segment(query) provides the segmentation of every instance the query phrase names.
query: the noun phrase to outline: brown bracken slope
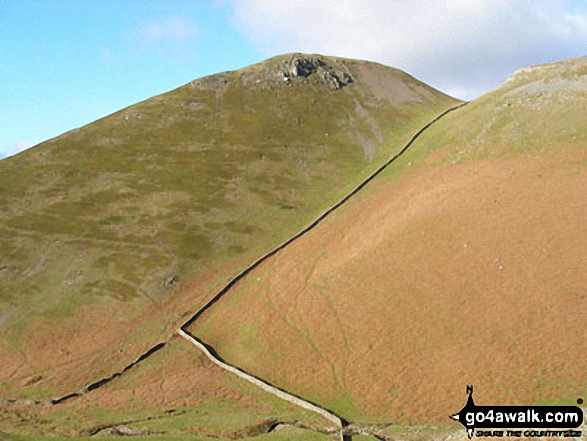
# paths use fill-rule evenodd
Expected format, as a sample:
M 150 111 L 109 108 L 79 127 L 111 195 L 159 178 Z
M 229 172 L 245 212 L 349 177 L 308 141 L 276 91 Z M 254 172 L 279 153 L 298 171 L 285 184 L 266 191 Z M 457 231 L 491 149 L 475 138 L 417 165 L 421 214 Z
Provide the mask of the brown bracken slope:
M 178 440 L 180 435 L 201 439 L 205 436 L 235 439 L 264 433 L 277 423 L 294 424 L 320 431 L 328 431 L 333 424 L 321 417 L 270 395 L 216 366 L 177 335 L 161 350 L 116 380 L 86 395 L 72 400 L 68 400 L 57 406 L 31 405 L 24 401 L 7 405 L 0 404 L 0 439 L 4 440 L 2 431 L 22 435 L 48 435 L 68 437 L 89 436 L 99 433 L 107 434 L 110 429 L 125 426 L 137 434 L 164 434 Z
M 585 323 L 587 316 L 587 203 L 587 131 L 584 126 L 587 104 L 587 58 L 521 70 L 500 88 L 450 115 L 426 132 L 386 173 L 315 229 L 254 270 L 191 326 L 191 331 L 216 349 L 221 357 L 277 385 L 315 401 L 354 421 L 409 423 L 448 423 L 447 415 L 462 408 L 465 384 L 475 384 L 477 404 L 521 404 L 561 402 L 572 404 L 587 392 L 587 342 Z

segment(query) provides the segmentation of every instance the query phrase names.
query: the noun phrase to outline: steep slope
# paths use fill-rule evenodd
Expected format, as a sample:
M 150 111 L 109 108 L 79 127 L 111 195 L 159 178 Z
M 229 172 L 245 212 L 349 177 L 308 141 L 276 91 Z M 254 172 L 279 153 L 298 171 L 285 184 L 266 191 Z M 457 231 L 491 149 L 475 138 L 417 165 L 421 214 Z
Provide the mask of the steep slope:
M 293 235 L 398 150 L 415 130 L 445 108 L 455 104 L 455 100 L 426 86 L 400 71 L 371 63 L 291 53 L 238 71 L 203 78 L 128 108 L 0 162 L 0 397 L 55 398 L 118 371 L 155 343 L 167 339 L 180 324 L 234 274 L 261 255 Z
M 587 57 L 520 71 L 497 90 L 448 115 L 424 133 L 385 173 L 311 232 L 254 270 L 193 324 L 190 331 L 215 348 L 221 357 L 282 387 L 329 407 L 352 421 L 448 424 L 448 414 L 461 407 L 464 385 L 475 384 L 476 402 L 486 404 L 521 404 L 562 402 L 572 404 L 587 392 L 587 341 L 584 322 L 587 315 L 587 236 L 585 195 L 587 191 L 587 130 L 584 123 L 587 112 Z

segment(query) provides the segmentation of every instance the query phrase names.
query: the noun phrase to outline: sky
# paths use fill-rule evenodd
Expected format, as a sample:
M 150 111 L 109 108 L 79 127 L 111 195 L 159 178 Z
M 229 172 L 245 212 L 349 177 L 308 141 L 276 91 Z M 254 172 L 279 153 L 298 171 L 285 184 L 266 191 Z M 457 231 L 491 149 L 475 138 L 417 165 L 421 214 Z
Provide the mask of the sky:
M 0 0 L 0 158 L 6 157 L 152 96 L 166 92 L 200 77 L 247 66 L 275 55 L 291 52 L 317 53 L 374 61 L 404 70 L 422 81 L 458 98 L 471 100 L 498 86 L 516 70 L 532 65 L 587 55 L 587 0 L 174 0 Z

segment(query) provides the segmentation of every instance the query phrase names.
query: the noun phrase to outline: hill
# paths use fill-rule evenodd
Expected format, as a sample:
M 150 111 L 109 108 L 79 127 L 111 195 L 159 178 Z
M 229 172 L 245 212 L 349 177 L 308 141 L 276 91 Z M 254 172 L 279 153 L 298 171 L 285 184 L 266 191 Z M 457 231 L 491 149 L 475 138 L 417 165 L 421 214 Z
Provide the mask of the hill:
M 212 75 L 135 105 L 0 162 L 0 397 L 45 400 L 63 396 L 122 369 L 155 344 L 169 339 L 176 329 L 228 280 L 260 256 L 294 235 L 403 147 L 414 131 L 457 101 L 392 68 L 365 62 L 315 55 L 289 54 L 237 71 Z
M 477 404 L 517 404 L 574 403 L 587 392 L 585 321 L 587 314 L 587 276 L 585 272 L 587 240 L 585 195 L 587 191 L 587 132 L 584 121 L 587 98 L 587 57 L 521 70 L 501 87 L 443 118 L 426 132 L 378 178 L 316 228 L 255 269 L 193 324 L 190 331 L 215 348 L 221 357 L 284 388 L 326 406 L 353 421 L 405 424 L 449 424 L 448 413 L 462 407 L 465 384 L 475 384 Z

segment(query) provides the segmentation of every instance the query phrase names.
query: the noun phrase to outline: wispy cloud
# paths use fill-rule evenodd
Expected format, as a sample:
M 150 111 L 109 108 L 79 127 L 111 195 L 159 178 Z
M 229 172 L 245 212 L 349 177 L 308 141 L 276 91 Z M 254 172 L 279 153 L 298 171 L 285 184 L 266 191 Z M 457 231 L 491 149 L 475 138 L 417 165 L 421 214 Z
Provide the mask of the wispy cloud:
M 127 35 L 130 41 L 139 42 L 143 44 L 150 44 L 168 41 L 184 41 L 195 38 L 198 34 L 198 28 L 195 22 L 186 18 L 179 18 L 175 17 L 166 19 L 161 21 L 150 20 L 140 24 L 129 31 Z
M 462 98 L 472 98 L 498 85 L 516 69 L 534 64 L 558 60 L 585 54 L 585 42 L 587 38 L 587 9 L 571 8 L 573 2 L 565 0 L 303 0 L 276 2 L 272 0 L 230 0 L 235 25 L 261 50 L 268 56 L 293 51 L 322 53 L 376 61 L 406 70 L 421 79 Z
M 6 146 L 0 147 L 0 159 L 14 155 L 35 145 L 35 143 L 30 141 L 26 141 L 22 140 L 23 141 L 18 141 L 14 144 Z
M 164 56 L 168 56 L 178 61 L 184 61 L 192 58 L 193 56 L 189 47 L 188 43 L 199 35 L 198 26 L 194 21 L 188 18 L 171 17 L 163 20 L 149 20 L 136 26 L 127 33 L 127 38 L 139 52 L 154 52 Z

